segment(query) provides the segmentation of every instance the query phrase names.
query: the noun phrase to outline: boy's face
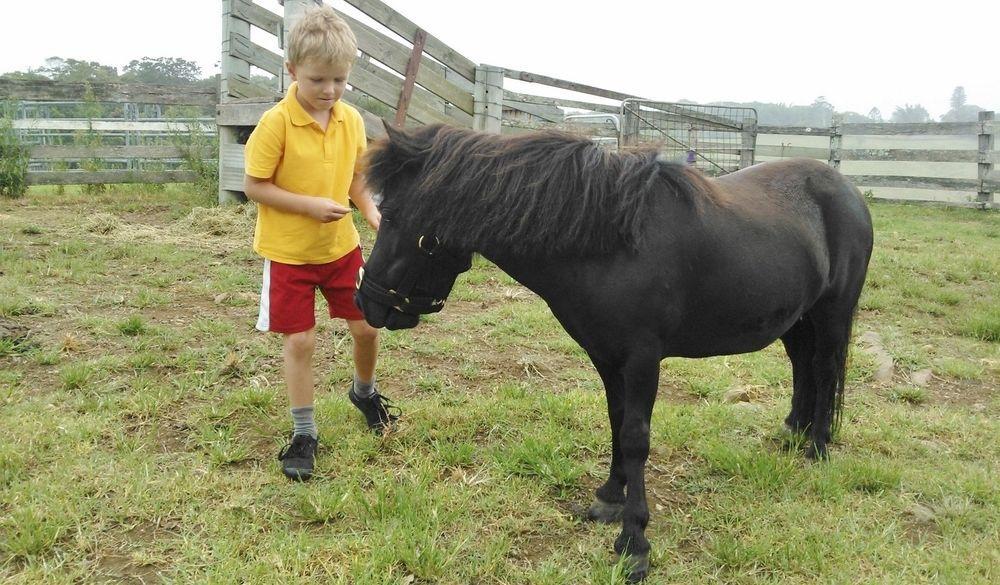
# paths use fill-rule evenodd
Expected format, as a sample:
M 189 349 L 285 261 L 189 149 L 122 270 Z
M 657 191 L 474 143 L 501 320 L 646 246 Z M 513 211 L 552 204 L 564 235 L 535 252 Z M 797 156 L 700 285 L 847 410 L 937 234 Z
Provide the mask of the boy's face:
M 335 65 L 322 63 L 315 61 L 306 61 L 299 64 L 286 63 L 292 80 L 298 82 L 297 98 L 307 111 L 316 112 L 326 111 L 333 107 L 334 103 L 341 98 L 346 88 L 348 76 L 351 70 L 351 64 Z

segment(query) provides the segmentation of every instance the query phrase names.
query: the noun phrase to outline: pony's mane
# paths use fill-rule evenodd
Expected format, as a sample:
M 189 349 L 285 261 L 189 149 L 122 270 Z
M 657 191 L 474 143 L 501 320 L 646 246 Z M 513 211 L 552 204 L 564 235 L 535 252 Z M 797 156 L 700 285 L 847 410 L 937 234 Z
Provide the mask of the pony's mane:
M 383 208 L 396 217 L 455 246 L 467 249 L 499 248 L 513 252 L 596 253 L 624 246 L 634 249 L 641 244 L 644 221 L 655 198 L 676 197 L 695 207 L 712 198 L 713 189 L 700 173 L 682 165 L 661 160 L 655 150 L 612 153 L 584 137 L 551 130 L 512 136 L 501 136 L 435 124 L 404 132 L 388 128 L 389 139 L 373 147 L 368 155 L 367 180 L 374 191 L 383 193 Z

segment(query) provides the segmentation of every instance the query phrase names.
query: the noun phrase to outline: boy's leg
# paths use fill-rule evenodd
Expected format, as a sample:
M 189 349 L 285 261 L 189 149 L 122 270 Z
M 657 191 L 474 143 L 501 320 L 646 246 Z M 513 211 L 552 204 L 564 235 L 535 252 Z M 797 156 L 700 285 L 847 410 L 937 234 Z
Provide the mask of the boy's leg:
M 314 415 L 314 383 L 311 365 L 315 345 L 314 314 L 315 282 L 311 267 L 286 264 L 265 260 L 260 312 L 257 326 L 258 330 L 283 333 L 283 372 L 294 426 L 290 442 L 279 452 L 283 473 L 293 479 L 305 480 L 312 476 L 318 437 Z
M 349 399 L 363 414 L 370 429 L 377 433 L 381 433 L 390 428 L 399 417 L 399 409 L 390 403 L 388 398 L 378 393 L 375 384 L 374 374 L 378 350 L 378 331 L 362 319 L 346 321 L 353 339 L 353 353 L 355 369 L 354 381 L 348 394 Z
M 285 380 L 294 427 L 293 434 L 307 434 L 315 439 L 319 437 L 314 416 L 314 381 L 312 369 L 312 359 L 315 347 L 315 328 L 307 331 L 285 335 L 283 351 Z
M 354 382 L 354 392 L 360 398 L 368 398 L 374 391 L 374 380 L 378 351 L 378 330 L 372 327 L 365 320 L 348 320 L 347 324 L 353 340 L 353 356 L 355 369 Z
M 355 370 L 354 382 L 348 394 L 351 401 L 364 415 L 369 428 L 378 433 L 382 432 L 398 418 L 398 408 L 392 406 L 386 398 L 377 392 L 374 381 L 378 349 L 378 331 L 367 323 L 354 301 L 355 283 L 358 272 L 363 265 L 363 258 L 359 247 L 343 257 L 329 264 L 321 289 L 328 303 L 330 317 L 346 319 L 353 342 L 353 354 Z

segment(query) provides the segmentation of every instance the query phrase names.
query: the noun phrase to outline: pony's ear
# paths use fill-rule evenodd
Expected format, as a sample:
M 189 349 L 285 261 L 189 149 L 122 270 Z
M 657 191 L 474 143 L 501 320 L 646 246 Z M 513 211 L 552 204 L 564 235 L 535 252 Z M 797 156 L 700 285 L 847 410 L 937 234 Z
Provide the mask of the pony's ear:
M 394 177 L 405 171 L 419 168 L 423 163 L 426 152 L 426 148 L 412 130 L 408 131 L 396 128 L 391 122 L 382 119 L 386 136 L 370 149 L 367 154 L 367 176 L 370 187 L 378 191 L 382 191 Z
M 403 162 L 419 157 L 426 148 L 426 144 L 420 138 L 417 131 L 409 130 L 409 131 L 398 128 L 383 118 L 383 124 L 386 132 L 387 142 L 386 147 L 398 158 Z
M 392 138 L 392 133 L 396 130 L 394 127 L 392 122 L 385 118 L 380 118 L 387 137 Z

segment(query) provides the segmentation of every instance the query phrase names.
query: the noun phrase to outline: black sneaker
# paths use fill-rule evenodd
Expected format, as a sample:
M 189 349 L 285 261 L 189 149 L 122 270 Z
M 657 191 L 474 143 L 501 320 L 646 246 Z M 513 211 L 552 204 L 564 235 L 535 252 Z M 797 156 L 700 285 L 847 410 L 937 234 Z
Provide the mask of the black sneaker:
M 349 400 L 364 414 L 368 427 L 375 433 L 380 434 L 393 427 L 395 422 L 401 416 L 401 410 L 396 406 L 392 404 L 390 399 L 380 394 L 376 390 L 369 398 L 360 398 L 355 395 L 353 385 L 348 393 Z
M 293 480 L 304 481 L 309 479 L 312 475 L 318 441 L 309 435 L 299 434 L 293 436 L 289 444 L 285 445 L 278 454 L 278 458 L 282 463 L 282 470 L 285 476 Z

